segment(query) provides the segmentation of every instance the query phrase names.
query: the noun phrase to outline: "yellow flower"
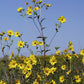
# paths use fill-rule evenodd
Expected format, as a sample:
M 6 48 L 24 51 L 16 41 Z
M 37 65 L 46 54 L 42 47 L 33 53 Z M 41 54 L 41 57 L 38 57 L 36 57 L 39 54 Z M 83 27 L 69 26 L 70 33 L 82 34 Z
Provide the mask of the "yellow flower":
M 10 39 L 6 37 L 2 38 L 6 41 L 8 41 Z
M 28 9 L 26 12 L 26 14 L 30 16 L 31 15 L 32 15 L 33 10 L 32 9 Z
M 35 41 L 32 41 L 32 46 L 36 46 L 38 44 L 37 40 L 33 40 Z
M 39 84 L 39 81 L 38 83 L 37 79 L 32 83 L 35 84 Z
M 54 72 L 55 72 L 57 68 L 52 67 L 50 70 L 50 73 L 54 74 Z
M 48 76 L 50 74 L 50 70 L 47 66 L 45 69 L 44 67 L 44 74 Z
M 74 51 L 74 49 L 72 48 L 69 49 L 72 51 Z
M 64 53 L 67 53 L 68 51 L 68 49 L 66 49 L 65 48 Z
M 28 70 L 25 68 L 22 70 L 23 75 L 24 74 L 26 74 Z
M 15 84 L 21 84 L 19 79 L 16 79 Z
M 42 2 L 42 0 L 41 0 L 37 2 L 35 3 L 37 4 L 41 4 Z
M 29 9 L 27 10 L 32 9 L 32 5 L 31 4 L 28 8 Z
M 70 53 L 68 54 L 67 55 L 67 56 L 69 60 L 72 59 L 72 54 Z
M 51 4 L 46 4 L 47 7 L 51 7 Z
M 32 54 L 29 56 L 30 60 L 36 59 L 35 55 L 33 54 Z
M 43 44 L 44 43 L 39 41 L 38 44 L 38 45 L 42 46 Z
M 28 5 L 28 2 L 25 2 L 25 5 Z
M 28 63 L 25 68 L 28 70 L 31 70 L 32 69 L 32 65 L 29 63 Z
M 39 10 L 39 7 L 36 7 L 32 10 L 36 11 Z
M 67 47 L 72 48 L 73 48 L 73 45 L 70 45 Z
M 29 57 L 30 61 L 31 61 L 32 65 L 36 65 L 37 61 L 35 55 L 31 54 Z
M 20 59 L 23 60 L 25 59 L 25 56 L 21 56 Z
M 54 57 L 56 56 L 52 56 L 49 61 L 51 64 L 51 65 L 55 65 L 57 62 L 56 58 Z
M 19 31 L 15 32 L 15 37 L 19 37 L 20 35 Z
M 32 60 L 31 59 L 32 65 L 36 65 L 37 61 L 36 59 Z
M 76 54 L 73 55 L 78 58 L 80 57 Z
M 24 60 L 24 63 L 28 64 L 29 62 L 30 64 L 30 60 L 27 56 Z
M 84 55 L 84 49 L 81 49 L 80 54 L 80 55 Z
M 17 64 L 17 62 L 15 60 L 11 60 L 9 64 L 9 68 L 11 69 L 12 68 L 16 68 Z
M 79 75 L 75 75 L 74 77 L 76 82 L 77 83 L 81 82 L 81 79 Z
M 51 83 L 49 84 L 55 84 L 57 83 L 53 80 L 49 82 Z
M 17 43 L 18 47 L 23 48 L 25 44 L 23 41 L 18 41 L 18 45 Z
M 13 51 L 12 53 L 11 51 L 11 53 L 10 58 L 11 60 L 14 55 Z
M 10 36 L 14 35 L 14 32 L 12 30 L 8 30 L 7 32 L 9 37 Z
M 60 55 L 60 50 L 56 51 L 56 54 L 59 55 Z
M 63 83 L 65 79 L 64 80 L 64 76 L 60 76 L 59 79 L 60 82 Z
M 41 76 L 39 75 L 37 75 L 37 81 L 40 81 L 41 80 Z
M 25 75 L 25 78 L 27 78 L 33 73 L 31 71 L 29 72 Z
M 84 57 L 83 55 L 82 62 L 84 65 Z
M 24 9 L 21 7 L 16 10 L 20 13 L 24 10 Z
M 72 45 L 72 43 L 73 42 L 69 41 L 69 45 Z
M 32 2 L 35 2 L 37 0 L 32 0 Z
M 2 80 L 1 79 L 0 84 L 7 84 Z
M 21 63 L 19 65 L 18 63 L 18 67 L 21 69 L 24 69 L 25 65 Z
M 61 68 L 63 70 L 67 69 L 66 68 L 66 65 L 62 65 Z
M 62 16 L 57 19 L 62 23 L 66 22 L 66 18 L 65 18 Z
M 66 72 L 68 76 L 71 72 L 71 68 L 68 72 Z

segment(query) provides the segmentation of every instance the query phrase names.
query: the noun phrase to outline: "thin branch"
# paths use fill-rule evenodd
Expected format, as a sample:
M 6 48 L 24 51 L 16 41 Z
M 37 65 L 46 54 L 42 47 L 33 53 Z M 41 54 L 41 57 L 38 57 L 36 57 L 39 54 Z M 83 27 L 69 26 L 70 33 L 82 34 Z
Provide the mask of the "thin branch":
M 25 23 L 26 21 L 28 25 L 35 34 L 38 35 L 38 34 L 31 26 L 28 22 L 24 16 Z
M 57 31 L 53 36 L 49 44 L 49 46 L 50 46 L 55 37 L 57 33 Z
M 34 19 L 33 18 L 33 22 L 39 33 L 41 34 L 41 33 L 37 25 L 36 24 Z

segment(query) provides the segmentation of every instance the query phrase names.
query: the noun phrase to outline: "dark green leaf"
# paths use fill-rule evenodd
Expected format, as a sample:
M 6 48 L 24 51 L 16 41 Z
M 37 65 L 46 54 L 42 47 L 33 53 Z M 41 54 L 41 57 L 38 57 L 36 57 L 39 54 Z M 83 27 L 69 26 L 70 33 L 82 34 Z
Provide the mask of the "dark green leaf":
M 55 45 L 55 49 L 57 50 L 61 47 L 56 47 Z

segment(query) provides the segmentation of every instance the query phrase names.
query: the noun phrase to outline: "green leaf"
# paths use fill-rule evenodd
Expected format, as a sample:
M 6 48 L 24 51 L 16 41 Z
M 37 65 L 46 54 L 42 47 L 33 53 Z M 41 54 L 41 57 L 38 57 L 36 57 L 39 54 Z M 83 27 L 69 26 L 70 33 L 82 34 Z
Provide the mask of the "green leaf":
M 49 49 L 44 52 L 52 51 L 51 50 L 51 49 Z
M 57 50 L 61 47 L 56 47 L 55 45 L 55 49 Z
M 33 19 L 31 16 L 27 18 Z

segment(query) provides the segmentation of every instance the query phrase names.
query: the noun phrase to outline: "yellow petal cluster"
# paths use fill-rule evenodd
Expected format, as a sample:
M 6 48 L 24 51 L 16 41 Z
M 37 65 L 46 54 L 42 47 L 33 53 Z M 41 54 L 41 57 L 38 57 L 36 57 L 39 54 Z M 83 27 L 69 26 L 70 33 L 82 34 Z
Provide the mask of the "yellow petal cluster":
M 18 41 L 18 45 L 17 43 L 18 47 L 23 48 L 25 44 L 23 41 Z
M 55 65 L 57 62 L 56 58 L 54 57 L 56 56 L 52 56 L 49 61 L 51 65 Z
M 12 30 L 8 30 L 7 32 L 9 37 L 10 36 L 14 35 L 14 32 Z
M 63 75 L 59 77 L 59 80 L 62 84 L 64 81 L 65 80 Z
M 15 84 L 21 84 L 19 79 L 16 79 Z
M 3 41 L 8 41 L 10 39 L 6 37 L 2 38 L 5 40 Z
M 21 7 L 16 10 L 20 13 L 24 10 L 23 7 Z
M 9 64 L 9 68 L 12 69 L 12 68 L 16 68 L 17 64 L 18 63 L 14 60 L 11 60 Z
M 63 17 L 65 16 L 62 16 L 58 18 L 58 22 L 59 21 L 62 23 L 66 22 L 66 18 Z

